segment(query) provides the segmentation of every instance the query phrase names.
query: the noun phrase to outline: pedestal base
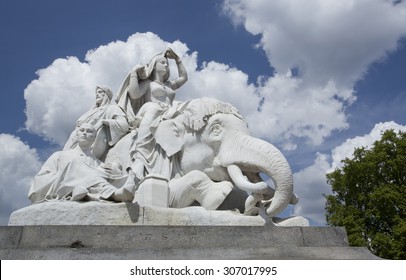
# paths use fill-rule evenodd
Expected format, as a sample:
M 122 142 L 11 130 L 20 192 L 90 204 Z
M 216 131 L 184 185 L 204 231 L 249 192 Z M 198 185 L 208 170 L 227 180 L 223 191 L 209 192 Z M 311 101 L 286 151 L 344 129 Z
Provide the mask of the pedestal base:
M 218 227 L 206 226 L 63 226 L 10 226 L 0 228 L 0 259 L 137 259 L 280 259 L 378 259 L 365 248 L 348 246 L 345 230 L 341 228 L 289 227 L 252 226 L 248 227 L 228 226 Z
M 180 209 L 140 206 L 132 203 L 66 202 L 48 202 L 29 206 L 12 213 L 8 227 L 0 227 L 0 259 L 210 259 L 378 259 L 365 248 L 349 247 L 345 230 L 341 228 L 319 227 L 309 227 L 306 219 L 299 217 L 272 220 L 265 216 L 245 216 L 236 211 L 209 211 L 201 207 L 191 207 Z

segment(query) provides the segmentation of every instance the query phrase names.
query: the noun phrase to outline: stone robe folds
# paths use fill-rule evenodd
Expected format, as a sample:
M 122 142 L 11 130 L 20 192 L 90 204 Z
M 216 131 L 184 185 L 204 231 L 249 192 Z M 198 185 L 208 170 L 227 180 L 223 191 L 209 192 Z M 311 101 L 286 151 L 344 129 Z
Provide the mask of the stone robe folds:
M 129 132 L 129 126 L 127 122 L 126 114 L 118 105 L 114 104 L 109 104 L 98 107 L 95 107 L 90 110 L 84 114 L 78 119 L 76 123 L 76 127 L 80 127 L 84 123 L 88 123 L 92 125 L 96 125 L 100 120 L 108 121 L 109 125 L 103 127 L 103 129 L 107 129 L 107 142 L 110 147 L 114 145 L 125 135 Z M 72 132 L 72 133 L 69 139 L 65 145 L 64 150 L 72 149 L 76 146 L 77 142 L 76 130 Z M 96 143 L 100 141 L 105 141 L 99 136 L 100 134 L 98 131 L 95 142 Z
M 114 193 L 116 188 L 107 181 L 109 175 L 100 166 L 101 162 L 97 158 L 86 155 L 78 146 L 72 150 L 55 152 L 44 164 L 39 172 L 35 177 L 28 196 L 32 203 L 37 203 L 52 200 L 69 200 L 73 190 L 76 187 L 81 187 L 88 190 L 86 200 L 108 200 Z

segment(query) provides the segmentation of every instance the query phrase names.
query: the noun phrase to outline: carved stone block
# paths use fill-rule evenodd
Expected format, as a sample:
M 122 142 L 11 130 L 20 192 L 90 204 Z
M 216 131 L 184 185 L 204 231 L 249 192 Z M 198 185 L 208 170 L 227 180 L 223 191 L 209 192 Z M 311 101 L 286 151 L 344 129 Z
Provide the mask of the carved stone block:
M 169 185 L 167 179 L 157 174 L 149 174 L 141 181 L 138 189 L 135 194 L 134 203 L 137 203 L 142 206 L 152 206 L 165 207 L 169 207 Z

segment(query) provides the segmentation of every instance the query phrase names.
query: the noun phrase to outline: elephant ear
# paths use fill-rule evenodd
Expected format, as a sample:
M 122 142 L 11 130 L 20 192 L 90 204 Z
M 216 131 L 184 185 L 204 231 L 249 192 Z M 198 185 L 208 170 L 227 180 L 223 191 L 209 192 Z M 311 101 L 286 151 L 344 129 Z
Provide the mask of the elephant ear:
M 183 146 L 184 140 L 185 127 L 182 122 L 180 122 L 175 119 L 165 120 L 161 122 L 158 126 L 154 135 L 156 142 L 164 149 L 166 153 L 169 157 L 175 154 L 181 150 Z

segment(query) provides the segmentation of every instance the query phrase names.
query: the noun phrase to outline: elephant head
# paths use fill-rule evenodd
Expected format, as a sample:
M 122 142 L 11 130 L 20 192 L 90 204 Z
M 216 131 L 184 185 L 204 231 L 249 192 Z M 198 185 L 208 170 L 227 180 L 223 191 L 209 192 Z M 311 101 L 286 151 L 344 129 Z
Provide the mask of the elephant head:
M 293 194 L 293 182 L 291 169 L 287 161 L 280 151 L 270 143 L 251 136 L 248 128 L 243 118 L 233 106 L 214 99 L 203 98 L 193 100 L 185 103 L 177 116 L 166 120 L 162 120 L 154 134 L 156 141 L 166 152 L 168 156 L 176 155 L 181 171 L 185 174 L 194 170 L 203 171 L 212 181 L 232 181 L 238 187 L 249 192 L 274 195 L 267 210 L 268 216 L 273 217 L 285 209 L 291 201 Z M 275 186 L 275 191 L 260 178 L 259 173 L 263 173 L 271 178 Z

